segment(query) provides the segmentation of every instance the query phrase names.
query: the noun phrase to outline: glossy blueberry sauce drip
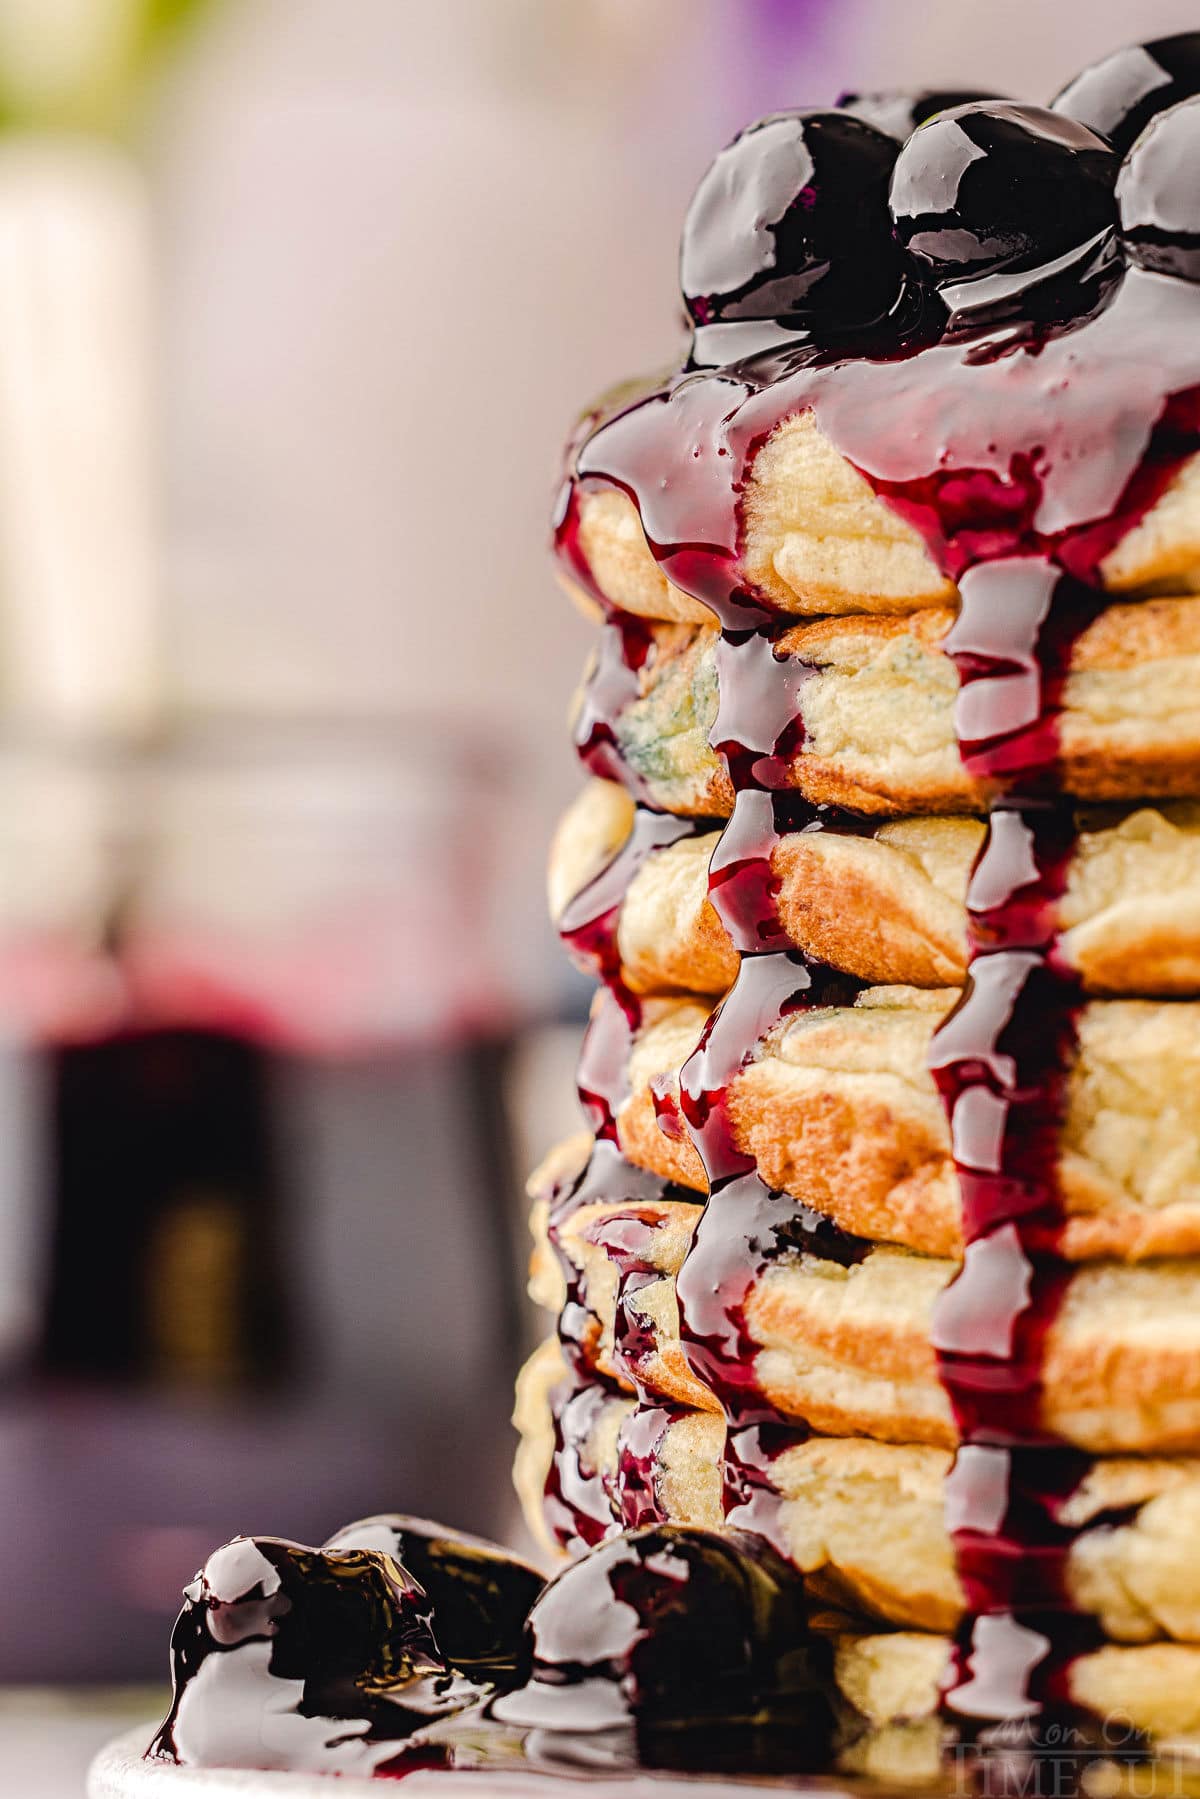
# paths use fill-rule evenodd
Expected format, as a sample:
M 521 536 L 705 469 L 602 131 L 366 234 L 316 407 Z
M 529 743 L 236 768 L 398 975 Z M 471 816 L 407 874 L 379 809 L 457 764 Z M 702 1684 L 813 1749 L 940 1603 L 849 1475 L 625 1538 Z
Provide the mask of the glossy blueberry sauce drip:
M 805 734 L 799 696 L 805 683 L 815 671 L 797 657 L 779 654 L 779 640 L 784 630 L 778 621 L 766 621 L 755 630 L 723 630 L 716 651 L 719 703 L 709 742 L 724 764 L 735 789 L 782 790 L 792 785 L 790 762 L 803 746 Z
M 1195 440 L 1200 362 L 1194 327 L 1196 300 L 1186 283 L 1131 268 L 1104 309 L 1067 331 L 1026 331 L 1015 325 L 977 338 L 898 342 L 882 353 L 845 360 L 804 350 L 760 358 L 737 368 L 684 374 L 605 421 L 578 447 L 569 478 L 578 493 L 600 484 L 624 490 L 636 504 L 650 548 L 670 581 L 706 604 L 730 630 L 761 622 L 762 608 L 743 587 L 737 561 L 742 532 L 741 504 L 757 451 L 782 420 L 809 409 L 824 434 L 895 510 L 917 527 L 942 568 L 954 579 L 981 562 L 1017 555 L 1046 555 L 1087 582 L 1107 553 L 1156 500 Z
M 933 1341 L 963 1446 L 949 1488 L 950 1525 L 969 1604 L 945 1704 L 980 1729 L 993 1722 L 1036 1716 L 1038 1738 L 1068 1714 L 1069 1663 L 1101 1636 L 1096 1625 L 1071 1616 L 1064 1573 L 1071 1534 L 1057 1523 L 1055 1509 L 1083 1478 L 1085 1460 L 1051 1441 L 1041 1414 L 1045 1350 L 1070 1274 L 1055 1252 L 1063 1218 L 1057 1162 L 1066 1080 L 1074 1052 L 1079 985 L 1056 951 L 1056 914 L 1074 844 L 1073 815 L 1055 793 L 1059 777 L 1058 717 L 1071 648 L 1102 606 L 1102 596 L 1041 557 L 984 562 L 962 576 L 960 615 L 946 643 L 961 676 L 955 723 L 964 765 L 1001 797 L 995 801 L 968 895 L 968 978 L 962 998 L 933 1039 L 928 1062 L 947 1110 L 962 1202 L 964 1265 L 935 1308 Z
M 651 1077 L 650 1090 L 657 1125 L 661 1134 L 673 1142 L 683 1142 L 687 1140 L 687 1132 L 672 1076 L 670 1071 L 663 1071 Z
M 787 950 L 790 946 L 777 907 L 780 883 L 771 856 L 794 819 L 808 821 L 814 810 L 796 797 L 749 789 L 737 792 L 732 815 L 714 851 L 709 867 L 709 898 L 740 956 Z
M 612 1139 L 598 1139 L 582 1172 L 549 1193 L 548 1237 L 566 1281 L 566 1300 L 559 1313 L 558 1334 L 568 1374 L 550 1396 L 555 1442 L 544 1497 L 544 1513 L 549 1530 L 562 1547 L 574 1554 L 597 1543 L 619 1525 L 620 1493 L 591 1460 L 588 1447 L 605 1406 L 620 1396 L 619 1384 L 602 1376 L 595 1367 L 601 1324 L 590 1304 L 585 1278 L 561 1242 L 564 1227 L 581 1209 L 598 1204 L 606 1208 L 587 1229 L 586 1236 L 618 1265 L 618 1297 L 613 1360 L 622 1377 L 640 1393 L 643 1363 L 655 1346 L 647 1325 L 626 1302 L 650 1276 L 649 1248 L 667 1202 L 695 1204 L 697 1196 L 625 1162 Z
M 614 1494 L 608 1472 L 595 1464 L 591 1447 L 605 1409 L 614 1401 L 614 1390 L 598 1376 L 574 1368 L 550 1397 L 555 1444 L 543 1496 L 543 1514 L 547 1527 L 557 1544 L 571 1554 L 579 1554 L 603 1540 L 615 1527 Z
M 796 793 L 769 792 L 751 787 L 737 792 L 732 813 L 714 849 L 709 868 L 709 898 L 739 954 L 747 956 L 794 947 L 778 911 L 780 880 L 773 862 L 774 853 L 786 837 L 802 833 L 871 836 L 880 821 L 827 805 L 815 805 Z
M 637 806 L 629 836 L 609 862 L 573 898 L 559 918 L 559 933 L 574 963 L 608 985 L 621 981 L 621 963 L 617 937 L 621 908 L 634 878 L 646 860 L 659 850 L 703 831 L 704 822 Z
M 1053 794 L 1058 784 L 1058 720 L 1073 646 L 1106 604 L 1102 593 L 1069 576 L 1042 557 L 1006 557 L 971 568 L 961 578 L 959 615 L 942 645 L 957 667 L 960 686 L 955 708 L 955 728 L 964 767 L 990 790 L 1024 798 Z M 1004 910 L 1005 900 L 992 910 Z
M 670 1521 L 662 1501 L 659 1480 L 664 1439 L 671 1425 L 683 1415 L 682 1409 L 668 1404 L 642 1401 L 621 1426 L 618 1439 L 617 1496 L 621 1528 L 628 1529 Z
M 586 1232 L 590 1241 L 603 1250 L 618 1272 L 614 1314 L 612 1358 L 617 1374 L 645 1400 L 647 1366 L 659 1347 L 653 1324 L 637 1304 L 638 1295 L 664 1277 L 654 1258 L 655 1238 L 667 1228 L 667 1219 L 655 1211 L 631 1209 L 601 1220 Z
M 597 1140 L 584 1167 L 572 1177 L 555 1184 L 546 1196 L 549 1202 L 548 1232 L 550 1243 L 568 1280 L 575 1270 L 561 1242 L 564 1226 L 579 1212 L 592 1205 L 604 1205 L 607 1216 L 615 1216 L 617 1210 L 636 1219 L 653 1215 L 653 1208 L 668 1202 L 680 1202 L 698 1206 L 697 1194 L 626 1162 L 611 1139 Z
M 615 1143 L 617 1136 L 616 1116 L 627 1094 L 627 1060 L 642 1017 L 641 1001 L 623 979 L 618 937 L 621 908 L 632 881 L 644 862 L 657 851 L 706 829 L 704 821 L 681 818 L 638 805 L 628 838 L 598 873 L 570 900 L 558 923 L 561 939 L 576 964 L 597 977 L 606 988 L 585 1034 L 577 1074 L 579 1097 L 588 1124 L 599 1139 Z
M 590 673 L 584 686 L 574 728 L 575 747 L 582 763 L 594 775 L 623 783 L 638 793 L 639 782 L 618 750 L 617 722 L 624 710 L 639 694 L 639 675 L 654 651 L 653 635 L 643 621 L 624 614 L 614 614 L 603 626 Z
M 756 1347 L 746 1328 L 745 1307 L 755 1282 L 779 1254 L 803 1250 L 844 1262 L 860 1260 L 867 1247 L 787 1195 L 769 1190 L 758 1174 L 753 1157 L 738 1148 L 729 1111 L 730 1088 L 762 1038 L 791 1013 L 814 1006 L 846 1003 L 859 988 L 853 980 L 811 965 L 793 951 L 745 957 L 733 988 L 708 1022 L 699 1045 L 680 1073 L 680 1105 L 708 1176 L 709 1195 L 677 1283 L 683 1344 L 693 1373 L 719 1397 L 729 1419 L 743 1423 L 776 1415 L 759 1391 L 754 1363 Z
M 583 1041 L 577 1068 L 577 1090 L 586 1121 L 597 1139 L 615 1144 L 618 1139 L 618 1115 L 629 1094 L 628 1072 L 629 1058 L 642 1015 L 641 1001 L 618 982 L 614 982 L 597 996 Z
M 1054 1248 L 1062 1226 L 1057 1147 L 1080 992 L 1056 949 L 1057 908 L 1074 843 L 1073 817 L 1061 793 L 1059 710 L 1073 646 L 1102 605 L 1100 564 L 1199 445 L 1200 336 L 1191 286 L 1134 269 L 1092 291 L 1093 311 L 1070 329 L 1021 326 L 897 343 L 889 356 L 838 360 L 807 345 L 731 369 L 688 372 L 601 425 L 576 448 L 568 516 L 592 485 L 614 485 L 633 499 L 652 552 L 670 581 L 710 606 L 722 628 L 718 747 L 740 798 L 728 838 L 713 855 L 711 899 L 748 960 L 682 1077 L 681 1107 L 709 1172 L 710 1196 L 678 1284 L 686 1347 L 694 1371 L 717 1391 L 733 1424 L 758 1423 L 744 1298 L 785 1237 L 789 1203 L 768 1192 L 733 1146 L 724 1103 L 729 1083 L 765 1030 L 828 983 L 777 951 L 781 943 L 770 854 L 779 836 L 775 806 L 755 791 L 780 786 L 779 757 L 803 749 L 800 687 L 780 676 L 756 734 L 743 725 L 762 703 L 737 691 L 744 666 L 748 693 L 772 657 L 778 629 L 746 616 L 758 599 L 741 584 L 742 508 L 757 451 L 782 421 L 804 410 L 882 499 L 919 531 L 941 571 L 961 585 L 962 610 L 944 645 L 961 677 L 955 724 L 964 764 L 993 802 L 988 833 L 970 885 L 969 977 L 962 1001 L 935 1036 L 929 1062 L 948 1112 L 963 1201 L 964 1266 L 936 1309 L 935 1349 L 964 1445 L 949 1489 L 953 1530 L 970 1606 L 944 1703 L 968 1733 L 1002 1720 L 1035 1718 L 1034 1737 L 1069 1712 L 1070 1663 L 1093 1639 L 1094 1626 L 1070 1615 L 1063 1575 L 1067 1539 L 1055 1511 L 1080 1478 L 1080 1458 L 1048 1438 L 1042 1414 L 1042 1360 L 1068 1275 Z M 755 1488 L 730 1455 L 734 1490 Z
M 784 1501 L 776 1484 L 775 1467 L 781 1456 L 808 1437 L 803 1427 L 774 1424 L 757 1424 L 731 1428 L 727 1435 L 723 1468 L 723 1503 L 728 1524 L 763 1538 L 785 1558 L 791 1554 L 782 1526 L 781 1512 Z
M 684 1409 L 665 1402 L 640 1400 L 622 1421 L 617 1432 L 615 1467 L 597 1467 L 593 1447 L 606 1410 L 618 1398 L 609 1384 L 597 1375 L 575 1374 L 551 1395 L 555 1448 L 544 1496 L 544 1519 L 556 1543 L 570 1555 L 579 1555 L 620 1530 L 671 1521 L 661 1499 L 660 1482 L 665 1435 L 672 1423 L 685 1415 Z

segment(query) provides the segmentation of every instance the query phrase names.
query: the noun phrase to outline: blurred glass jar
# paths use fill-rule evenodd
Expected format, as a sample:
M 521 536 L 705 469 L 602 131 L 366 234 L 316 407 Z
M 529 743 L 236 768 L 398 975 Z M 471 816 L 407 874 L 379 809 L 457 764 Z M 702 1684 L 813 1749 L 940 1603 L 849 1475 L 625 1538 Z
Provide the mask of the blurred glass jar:
M 0 747 L 0 1032 L 11 1041 L 41 1043 L 95 1037 L 120 1027 L 127 1013 L 127 998 L 111 934 L 130 875 L 133 822 L 129 810 L 130 765 L 127 753 L 11 744 Z
M 197 728 L 145 762 L 139 776 L 136 863 L 119 942 L 132 1016 L 142 1028 L 219 1029 L 279 1048 L 344 1055 L 417 1043 L 452 1043 L 503 1031 L 523 1005 L 498 917 L 507 771 L 491 750 L 419 724 L 372 726 L 277 724 Z
M 286 725 L 199 729 L 151 755 L 13 746 L 0 751 L 0 1033 L 31 1043 L 75 1041 L 131 1029 L 215 1029 L 279 1047 L 337 1055 L 428 1042 L 451 1043 L 502 1030 L 528 1006 L 505 919 L 505 863 L 513 847 L 504 826 L 508 771 L 493 752 L 421 728 Z

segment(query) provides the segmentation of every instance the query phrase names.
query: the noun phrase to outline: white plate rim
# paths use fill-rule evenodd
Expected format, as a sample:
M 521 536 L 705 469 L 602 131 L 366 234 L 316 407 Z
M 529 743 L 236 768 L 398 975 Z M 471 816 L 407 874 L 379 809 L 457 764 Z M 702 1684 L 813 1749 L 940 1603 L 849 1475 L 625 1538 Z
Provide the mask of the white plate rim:
M 584 1785 L 599 1786 L 624 1799 L 667 1799 L 684 1792 L 695 1799 L 744 1799 L 747 1794 L 786 1787 L 791 1794 L 809 1793 L 815 1799 L 848 1799 L 848 1791 L 833 1779 L 814 1782 L 636 1774 L 560 1776 L 516 1770 L 506 1773 L 414 1771 L 398 1782 L 351 1776 L 188 1768 L 145 1758 L 145 1749 L 155 1734 L 156 1724 L 148 1721 L 114 1739 L 97 1754 L 88 1772 L 87 1799 L 223 1799 L 249 1795 L 285 1795 L 290 1799 L 385 1799 L 391 1789 L 406 1799 L 444 1795 L 452 1788 L 472 1799 L 552 1799 L 553 1794 L 577 1794 Z

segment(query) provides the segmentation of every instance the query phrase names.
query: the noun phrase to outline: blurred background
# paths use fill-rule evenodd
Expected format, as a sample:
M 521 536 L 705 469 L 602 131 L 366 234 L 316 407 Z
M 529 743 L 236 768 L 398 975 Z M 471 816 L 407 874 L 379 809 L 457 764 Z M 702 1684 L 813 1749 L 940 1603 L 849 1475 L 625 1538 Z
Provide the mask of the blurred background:
M 564 720 L 589 633 L 554 589 L 544 546 L 558 447 L 583 402 L 618 376 L 669 362 L 682 340 L 674 277 L 678 226 L 691 190 L 714 150 L 757 113 L 858 89 L 978 83 L 1038 100 L 1115 43 L 1194 26 L 1195 7 L 1163 0 L 986 0 L 248 0 L 0 0 L 0 1786 L 24 1794 L 79 1793 L 86 1751 L 122 1711 L 113 1687 L 162 1680 L 178 1590 L 212 1546 L 240 1529 L 319 1541 L 355 1514 L 399 1507 L 516 1540 L 507 1476 L 511 1377 L 525 1343 L 521 1177 L 576 1121 L 571 1070 L 586 994 L 552 941 L 541 893 L 545 841 L 576 780 Z

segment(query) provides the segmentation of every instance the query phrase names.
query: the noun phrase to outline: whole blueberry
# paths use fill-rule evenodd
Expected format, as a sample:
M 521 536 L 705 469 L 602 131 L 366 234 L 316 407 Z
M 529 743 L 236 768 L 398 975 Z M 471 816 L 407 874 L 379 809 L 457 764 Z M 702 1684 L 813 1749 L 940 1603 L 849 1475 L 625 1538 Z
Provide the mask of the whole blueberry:
M 894 140 L 846 111 L 774 114 L 749 127 L 715 159 L 698 187 L 685 220 L 681 249 L 681 286 L 692 321 L 701 327 L 718 321 L 779 319 L 798 329 L 821 327 L 833 330 L 871 323 L 885 315 L 898 292 L 900 265 L 891 237 L 887 208 L 888 183 L 897 150 Z
M 757 1537 L 677 1526 L 650 1526 L 610 1538 L 562 1572 L 546 1589 L 530 1614 L 531 1674 L 525 1686 L 495 1701 L 494 1713 L 504 1723 L 577 1741 L 603 1733 L 634 1738 L 637 1758 L 655 1765 L 687 1765 L 691 1754 L 708 1763 L 720 1752 L 746 1764 L 757 1750 L 738 1729 L 780 1726 L 787 1737 L 781 1753 L 786 1766 L 811 1765 L 819 1749 L 827 1749 L 828 1709 L 824 1694 L 825 1660 L 807 1632 L 801 1585 L 794 1573 Z
M 921 90 L 906 92 L 897 90 L 862 94 L 851 92 L 842 94 L 837 101 L 838 107 L 901 142 L 905 141 L 917 127 L 939 113 L 973 101 L 1000 98 L 993 94 L 976 90 Z
M 191 1765 L 289 1769 L 326 1772 L 367 1771 L 394 1750 L 394 1741 L 435 1717 L 473 1702 L 479 1691 L 448 1671 L 433 1633 L 430 1601 L 418 1583 L 393 1558 L 366 1550 L 319 1551 L 277 1538 L 237 1538 L 214 1553 L 184 1592 L 185 1603 L 171 1636 L 173 1703 L 152 1752 Z
M 338 1532 L 324 1547 L 324 1553 L 358 1551 L 387 1556 L 415 1580 L 427 1597 L 432 1628 L 441 1655 L 449 1666 L 474 1678 L 498 1684 L 510 1682 L 524 1672 L 525 1625 L 530 1611 L 545 1583 L 535 1568 L 494 1544 L 408 1515 L 386 1514 L 359 1521 Z
M 1142 268 L 1200 282 L 1200 97 L 1183 102 L 1157 115 L 1137 140 L 1121 168 L 1117 184 L 1121 234 L 1129 257 Z
M 975 102 L 938 115 L 915 131 L 899 153 L 891 183 L 890 204 L 898 239 L 937 285 L 986 275 L 1040 270 L 1115 225 L 1113 186 L 1117 163 L 1111 149 L 1084 126 L 1045 109 L 1005 102 Z
M 1052 103 L 1053 110 L 1079 122 L 1110 142 L 1118 154 L 1124 154 L 1155 115 L 1200 92 L 1200 32 L 1188 32 L 1118 49 L 1086 69 L 1063 88 Z

